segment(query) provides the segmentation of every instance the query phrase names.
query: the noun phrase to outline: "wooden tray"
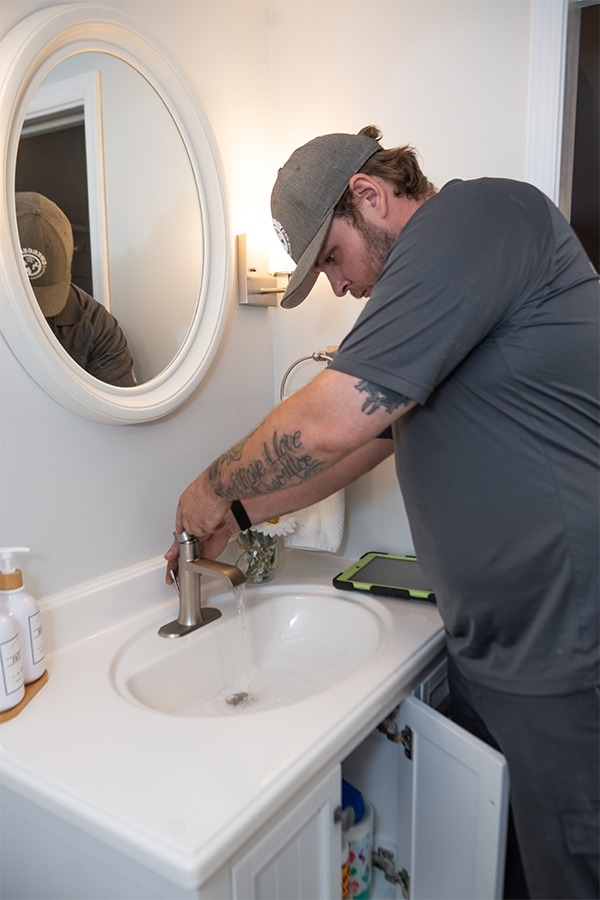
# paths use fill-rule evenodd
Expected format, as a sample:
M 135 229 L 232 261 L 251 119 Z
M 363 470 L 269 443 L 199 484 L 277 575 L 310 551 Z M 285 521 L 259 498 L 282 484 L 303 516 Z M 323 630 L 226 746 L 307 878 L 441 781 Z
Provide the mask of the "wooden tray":
M 46 670 L 42 676 L 32 683 L 25 685 L 25 694 L 20 703 L 8 710 L 0 712 L 0 724 L 13 718 L 19 714 L 30 702 L 36 695 L 48 680 L 48 671 Z

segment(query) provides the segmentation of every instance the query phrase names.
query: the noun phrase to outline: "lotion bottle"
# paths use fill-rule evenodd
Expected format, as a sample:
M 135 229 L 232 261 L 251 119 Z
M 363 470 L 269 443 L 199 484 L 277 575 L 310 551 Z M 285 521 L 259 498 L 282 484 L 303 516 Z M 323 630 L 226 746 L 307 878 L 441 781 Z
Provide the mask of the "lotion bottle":
M 15 621 L 9 616 L 1 599 L 0 600 L 0 712 L 8 710 L 19 704 L 23 698 L 25 693 L 20 639 Z
M 40 609 L 36 600 L 24 590 L 22 572 L 14 565 L 14 553 L 28 553 L 30 548 L 20 547 L 0 548 L 0 600 L 4 601 L 4 609 L 14 621 L 18 631 L 21 647 L 24 683 L 28 684 L 37 680 L 44 674 L 46 668 Z

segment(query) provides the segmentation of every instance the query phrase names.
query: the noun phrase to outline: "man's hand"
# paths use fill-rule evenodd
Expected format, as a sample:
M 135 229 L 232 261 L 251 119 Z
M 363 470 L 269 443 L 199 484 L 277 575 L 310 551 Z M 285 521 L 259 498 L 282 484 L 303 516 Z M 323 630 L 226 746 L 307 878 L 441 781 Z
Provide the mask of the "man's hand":
M 224 550 L 231 536 L 239 532 L 239 527 L 230 510 L 228 510 L 225 517 L 214 532 L 207 536 L 198 538 L 200 546 L 200 555 L 206 559 L 216 560 Z M 178 570 L 179 548 L 177 540 L 174 540 L 171 546 L 164 556 L 167 561 L 165 580 L 166 584 L 172 584 L 177 576 Z
M 177 542 L 175 539 L 174 542 L 164 555 L 164 557 L 167 561 L 167 564 L 165 576 L 165 583 L 169 585 L 173 584 L 178 575 L 179 555 L 179 551 Z
M 230 501 L 219 497 L 215 494 L 208 482 L 207 476 L 204 472 L 190 484 L 179 498 L 176 514 L 175 531 L 179 533 L 184 531 L 200 540 L 206 539 L 224 525 L 224 521 L 230 507 Z

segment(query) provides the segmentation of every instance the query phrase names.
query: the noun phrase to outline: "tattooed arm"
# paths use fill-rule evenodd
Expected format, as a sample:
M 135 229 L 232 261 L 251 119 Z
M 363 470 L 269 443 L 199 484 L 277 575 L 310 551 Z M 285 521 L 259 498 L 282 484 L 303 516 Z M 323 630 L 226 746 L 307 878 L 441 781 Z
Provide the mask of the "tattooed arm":
M 176 518 L 176 531 L 184 530 L 203 539 L 224 526 L 232 499 L 247 500 L 301 488 L 318 477 L 321 498 L 337 489 L 328 487 L 327 472 L 334 481 L 333 470 L 337 465 L 370 442 L 396 419 L 415 405 L 410 399 L 333 370 L 325 370 L 304 388 L 276 407 L 249 436 L 224 453 L 187 488 L 180 498 Z
M 301 485 L 274 493 L 244 499 L 243 504 L 251 523 L 256 524 L 267 520 L 311 505 L 343 488 L 375 467 L 393 452 L 393 440 L 377 438 L 350 454 L 334 466 L 315 477 L 305 481 Z M 222 527 L 210 535 L 202 544 L 202 554 L 210 559 L 217 559 L 226 546 L 230 538 L 241 530 L 230 509 L 225 515 Z M 168 552 L 167 559 L 177 558 L 177 546 L 173 545 L 173 553 Z

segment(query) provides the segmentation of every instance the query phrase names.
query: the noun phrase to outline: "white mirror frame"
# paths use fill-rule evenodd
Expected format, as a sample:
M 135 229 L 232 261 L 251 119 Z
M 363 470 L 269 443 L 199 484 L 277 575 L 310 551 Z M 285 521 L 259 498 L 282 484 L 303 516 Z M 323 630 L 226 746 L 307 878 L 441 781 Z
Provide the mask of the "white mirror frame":
M 0 211 L 0 330 L 23 367 L 44 391 L 69 410 L 93 421 L 117 424 L 130 424 L 155 420 L 173 411 L 191 394 L 206 373 L 218 347 L 225 322 L 227 300 L 230 294 L 232 248 L 223 175 L 211 128 L 191 90 L 140 25 L 114 9 L 82 3 L 39 10 L 15 26 L 0 43 L 0 169 L 3 180 Z M 40 84 L 57 63 L 74 54 L 89 51 L 103 52 L 118 57 L 138 70 L 155 89 L 169 110 L 186 146 L 197 185 L 204 236 L 204 268 L 195 316 L 183 346 L 168 367 L 154 379 L 131 389 L 102 383 L 77 366 L 52 335 L 37 304 L 22 264 L 15 212 L 15 175 L 19 136 L 26 113 Z

